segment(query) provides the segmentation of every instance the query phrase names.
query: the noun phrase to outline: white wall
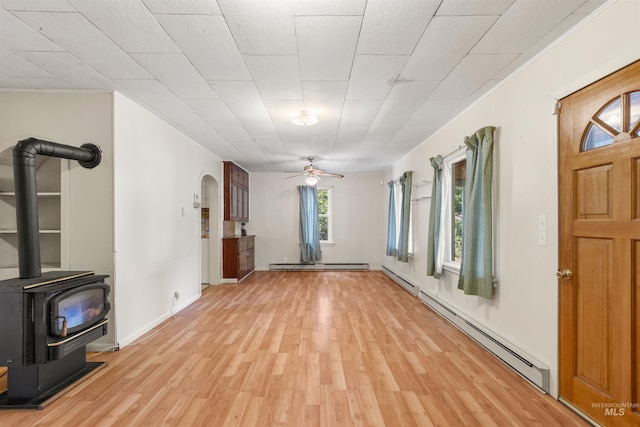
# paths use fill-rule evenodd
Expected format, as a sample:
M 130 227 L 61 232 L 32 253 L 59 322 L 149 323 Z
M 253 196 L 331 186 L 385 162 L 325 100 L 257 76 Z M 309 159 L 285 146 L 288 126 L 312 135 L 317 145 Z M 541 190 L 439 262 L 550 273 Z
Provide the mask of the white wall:
M 383 264 L 405 276 L 425 291 L 435 296 L 544 363 L 551 369 L 551 392 L 557 396 L 558 332 L 558 285 L 555 273 L 558 267 L 557 118 L 553 113 L 556 98 L 562 97 L 640 58 L 640 26 L 636 23 L 640 13 L 640 2 L 633 0 L 621 0 L 613 3 L 518 72 L 489 95 L 461 114 L 397 163 L 386 174 L 386 179 L 396 178 L 405 170 L 413 170 L 420 178 L 431 179 L 433 173 L 428 158 L 450 151 L 479 128 L 489 125 L 497 126 L 495 151 L 497 190 L 497 276 L 499 281 L 495 298 L 491 300 L 465 295 L 457 289 L 457 274 L 446 273 L 442 280 L 426 277 L 426 241 L 429 203 L 418 205 L 419 215 L 423 219 L 416 239 L 421 243 L 412 262 L 403 265 L 386 256 Z M 539 214 L 547 215 L 547 247 L 537 245 Z
M 221 160 L 148 111 L 116 92 L 114 96 L 115 216 L 116 308 L 118 342 L 123 347 L 171 315 L 172 310 L 177 311 L 200 297 L 200 210 L 193 207 L 194 194 L 201 194 L 201 176 L 206 173 L 222 183 L 222 167 Z M 174 306 L 174 294 L 177 290 L 180 296 Z M 220 240 L 222 234 L 210 237 Z M 220 224 L 215 230 L 221 230 Z
M 90 170 L 83 168 L 75 161 L 63 160 L 62 183 L 62 193 L 61 208 L 63 221 L 61 225 L 62 247 L 62 270 L 93 270 L 98 274 L 107 274 L 111 276 L 106 282 L 113 286 L 114 282 L 113 247 L 113 133 L 112 129 L 113 117 L 112 95 L 108 93 L 13 92 L 0 92 L 0 152 L 23 139 L 33 137 L 72 146 L 80 146 L 85 143 L 97 144 L 103 152 L 101 164 Z M 99 348 L 111 346 L 115 341 L 114 315 L 110 313 L 111 322 L 108 335 L 92 344 Z
M 385 215 L 380 202 L 380 196 L 383 187 L 381 174 L 347 174 L 341 179 L 325 177 L 318 186 L 333 186 L 333 239 L 336 245 L 322 247 L 322 262 L 348 262 L 369 263 L 371 268 L 380 268 L 384 249 Z M 250 178 L 250 221 L 245 227 L 248 233 L 256 235 L 255 261 L 257 270 L 267 270 L 270 263 L 296 263 L 300 261 L 299 238 L 299 201 L 297 186 L 305 184 L 302 178 L 283 179 L 292 174 L 270 173 L 251 173 Z

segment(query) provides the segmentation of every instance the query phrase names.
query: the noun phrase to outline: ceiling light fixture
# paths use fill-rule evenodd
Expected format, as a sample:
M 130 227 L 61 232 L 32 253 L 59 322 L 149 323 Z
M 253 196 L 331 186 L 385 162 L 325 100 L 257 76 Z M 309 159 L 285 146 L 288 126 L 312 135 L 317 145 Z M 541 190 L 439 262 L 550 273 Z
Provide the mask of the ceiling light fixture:
M 305 181 L 307 185 L 313 186 L 317 184 L 318 183 L 318 179 L 316 176 L 312 175 L 311 175 L 307 177 Z
M 304 110 L 302 110 L 299 115 L 295 116 L 292 120 L 292 124 L 293 123 L 300 126 L 309 126 L 318 123 L 318 118 L 314 115 L 308 113 Z

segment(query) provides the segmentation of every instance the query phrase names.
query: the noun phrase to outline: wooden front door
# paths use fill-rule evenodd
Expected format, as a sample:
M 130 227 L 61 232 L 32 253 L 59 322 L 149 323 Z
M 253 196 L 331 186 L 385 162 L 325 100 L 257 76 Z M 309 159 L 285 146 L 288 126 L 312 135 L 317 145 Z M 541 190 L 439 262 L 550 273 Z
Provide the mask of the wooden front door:
M 560 117 L 559 178 L 559 218 L 560 236 L 558 281 L 560 304 L 560 397 L 603 425 L 640 425 L 639 390 L 640 364 L 640 203 L 640 65 L 639 61 L 561 100 Z

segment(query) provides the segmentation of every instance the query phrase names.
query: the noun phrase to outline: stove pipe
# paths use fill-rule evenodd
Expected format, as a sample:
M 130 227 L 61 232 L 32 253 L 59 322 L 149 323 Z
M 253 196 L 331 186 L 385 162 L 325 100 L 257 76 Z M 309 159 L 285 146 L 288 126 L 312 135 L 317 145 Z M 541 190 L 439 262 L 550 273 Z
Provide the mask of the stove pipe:
M 42 155 L 77 160 L 82 167 L 90 169 L 98 165 L 101 160 L 101 151 L 95 144 L 84 144 L 79 148 L 33 138 L 28 138 L 17 143 L 13 150 L 13 162 L 16 210 L 19 265 L 19 275 L 20 279 L 36 278 L 41 276 L 41 269 L 36 174 L 36 155 Z

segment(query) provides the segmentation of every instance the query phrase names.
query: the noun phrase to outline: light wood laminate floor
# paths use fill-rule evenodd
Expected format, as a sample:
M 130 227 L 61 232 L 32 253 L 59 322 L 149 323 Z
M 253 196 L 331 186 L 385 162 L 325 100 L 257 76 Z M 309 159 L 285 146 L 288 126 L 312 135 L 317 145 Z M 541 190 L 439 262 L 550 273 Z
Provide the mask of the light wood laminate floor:
M 40 411 L 0 410 L 0 426 L 274 426 L 278 425 L 299 426 L 583 426 L 588 425 L 558 401 L 542 393 L 377 270 L 364 272 L 256 272 L 239 284 L 212 285 L 203 292 L 202 298 L 121 351 L 92 355 L 92 361 L 107 361 L 107 366 Z M 6 388 L 6 376 L 0 378 L 0 390 Z

